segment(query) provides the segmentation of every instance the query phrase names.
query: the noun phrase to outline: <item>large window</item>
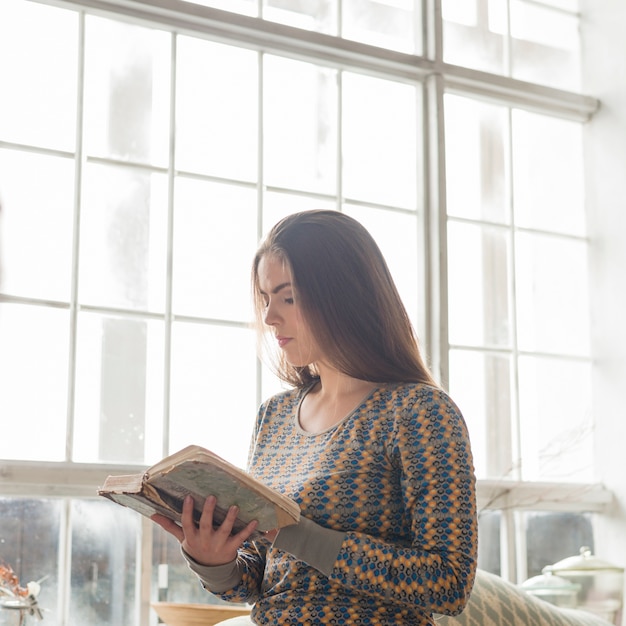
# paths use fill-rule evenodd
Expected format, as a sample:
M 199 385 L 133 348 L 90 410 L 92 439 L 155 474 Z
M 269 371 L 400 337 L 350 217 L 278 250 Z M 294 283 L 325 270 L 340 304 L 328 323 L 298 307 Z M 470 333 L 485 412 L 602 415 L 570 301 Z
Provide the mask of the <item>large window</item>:
M 517 580 L 593 541 L 592 521 L 607 499 L 592 483 L 591 350 L 589 341 L 588 246 L 582 187 L 582 124 L 591 118 L 597 102 L 579 93 L 576 0 L 535 2 L 471 0 L 434 2 L 251 0 L 192 3 L 170 0 L 157 11 L 148 0 L 107 2 L 4 0 L 0 5 L 0 58 L 14 61 L 0 64 L 0 201 L 3 207 L 2 280 L 0 287 L 0 413 L 4 416 L 0 450 L 0 560 L 13 564 L 23 581 L 44 578 L 41 603 L 51 626 L 122 624 L 120 615 L 134 615 L 132 626 L 156 623 L 150 600 L 217 601 L 196 586 L 171 539 L 130 512 L 92 497 L 106 474 L 137 470 L 190 443 L 204 444 L 240 466 L 245 464 L 249 432 L 259 401 L 280 387 L 255 357 L 248 269 L 259 237 L 281 217 L 297 210 L 322 207 L 345 211 L 366 224 L 383 249 L 434 370 L 464 411 L 471 433 L 479 482 L 481 566 Z M 581 531 L 564 537 L 556 530 L 565 519 Z M 551 555 L 544 553 L 545 536 L 553 537 Z M 564 388 L 578 391 L 568 404 Z

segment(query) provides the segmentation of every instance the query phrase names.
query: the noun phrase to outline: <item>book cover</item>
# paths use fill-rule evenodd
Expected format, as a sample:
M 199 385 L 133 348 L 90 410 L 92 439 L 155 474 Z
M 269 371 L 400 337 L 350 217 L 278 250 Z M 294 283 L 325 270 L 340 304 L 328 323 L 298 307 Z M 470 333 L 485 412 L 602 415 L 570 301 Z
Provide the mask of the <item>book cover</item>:
M 132 509 L 147 517 L 160 513 L 180 524 L 183 500 L 188 493 L 194 500 L 194 518 L 198 523 L 205 499 L 210 495 L 216 496 L 217 500 L 214 516 L 214 525 L 221 524 L 230 506 L 238 505 L 240 512 L 233 529 L 234 534 L 242 529 L 252 520 L 258 520 L 258 533 L 297 523 L 300 516 L 298 503 L 258 481 L 246 472 L 204 448 L 191 445 L 163 459 L 140 474 L 109 476 L 98 490 L 99 495 Z

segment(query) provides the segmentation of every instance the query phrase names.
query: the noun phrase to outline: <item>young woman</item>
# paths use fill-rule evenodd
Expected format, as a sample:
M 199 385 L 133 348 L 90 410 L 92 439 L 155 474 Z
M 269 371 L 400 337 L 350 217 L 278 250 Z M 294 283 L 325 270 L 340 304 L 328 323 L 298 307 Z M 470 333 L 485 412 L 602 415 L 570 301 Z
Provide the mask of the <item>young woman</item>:
M 230 534 L 237 510 L 233 509 L 220 527 L 213 529 L 214 497 L 207 498 L 199 528 L 193 525 L 189 503 L 185 507 L 182 529 L 162 517 L 154 520 L 178 538 L 188 562 L 207 589 L 227 600 L 254 604 L 250 619 L 257 624 L 305 624 L 418 625 L 433 624 L 433 613 L 456 614 L 463 609 L 472 587 L 476 568 L 477 528 L 473 465 L 466 425 L 457 407 L 432 378 L 420 354 L 416 338 L 383 257 L 372 237 L 357 221 L 337 211 L 310 211 L 287 216 L 272 229 L 255 256 L 252 275 L 257 314 L 265 335 L 273 338 L 278 376 L 294 387 L 269 399 L 259 409 L 249 457 L 249 473 L 299 502 L 303 518 L 299 524 L 268 533 L 263 541 L 249 541 L 255 522 L 237 534 Z

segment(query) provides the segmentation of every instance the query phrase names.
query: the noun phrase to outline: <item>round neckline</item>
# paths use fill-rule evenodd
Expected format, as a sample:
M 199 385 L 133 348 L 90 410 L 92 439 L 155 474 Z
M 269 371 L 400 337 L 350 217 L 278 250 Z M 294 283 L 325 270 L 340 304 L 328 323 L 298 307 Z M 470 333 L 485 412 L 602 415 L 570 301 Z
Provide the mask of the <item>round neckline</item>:
M 304 399 L 313 388 L 319 381 L 317 380 L 308 385 L 307 387 L 303 388 L 293 417 L 295 428 L 299 434 L 311 437 L 322 435 L 332 431 L 336 429 L 358 411 L 363 404 L 379 390 L 379 385 L 377 384 L 365 394 L 353 408 L 347 414 L 334 424 L 323 430 L 314 432 L 305 430 L 301 425 L 300 420 L 300 411 Z

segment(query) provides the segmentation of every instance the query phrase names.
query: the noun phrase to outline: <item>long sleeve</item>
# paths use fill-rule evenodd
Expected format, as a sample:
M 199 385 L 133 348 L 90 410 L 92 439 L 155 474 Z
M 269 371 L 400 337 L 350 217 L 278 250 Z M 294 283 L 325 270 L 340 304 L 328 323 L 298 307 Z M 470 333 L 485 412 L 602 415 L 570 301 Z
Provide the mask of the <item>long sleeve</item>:
M 298 559 L 309 560 L 309 564 L 328 575 L 330 580 L 370 597 L 402 604 L 419 606 L 432 612 L 455 614 L 463 609 L 472 586 L 475 573 L 476 545 L 475 485 L 469 441 L 463 420 L 454 405 L 440 392 L 430 391 L 411 407 L 405 408 L 397 418 L 392 442 L 388 442 L 388 452 L 400 470 L 403 507 L 410 522 L 410 546 L 366 533 L 331 531 L 307 520 L 299 528 L 293 527 L 280 532 L 273 546 L 288 552 Z M 328 546 L 337 547 L 335 555 L 329 554 Z M 386 504 L 383 499 L 380 514 L 384 517 Z M 375 479 L 370 491 L 375 491 Z
M 181 548 L 181 552 L 189 567 L 198 577 L 204 588 L 228 601 L 242 603 L 254 603 L 260 596 L 265 562 L 265 548 L 268 542 L 257 542 L 248 544 L 240 550 L 236 559 L 229 563 L 218 566 L 206 566 L 197 562 Z
M 477 532 L 474 471 L 467 428 L 458 408 L 444 391 L 421 384 L 382 385 L 338 425 L 321 433 L 306 433 L 298 425 L 298 407 L 306 390 L 281 393 L 263 405 L 259 411 L 248 470 L 258 479 L 297 501 L 302 511 L 301 524 L 281 530 L 272 545 L 259 541 L 244 545 L 225 582 L 214 587 L 220 597 L 232 601 L 255 602 L 251 616 L 257 624 L 326 624 L 347 623 L 386 626 L 405 624 L 433 625 L 433 613 L 456 614 L 463 609 L 472 587 L 476 568 Z

